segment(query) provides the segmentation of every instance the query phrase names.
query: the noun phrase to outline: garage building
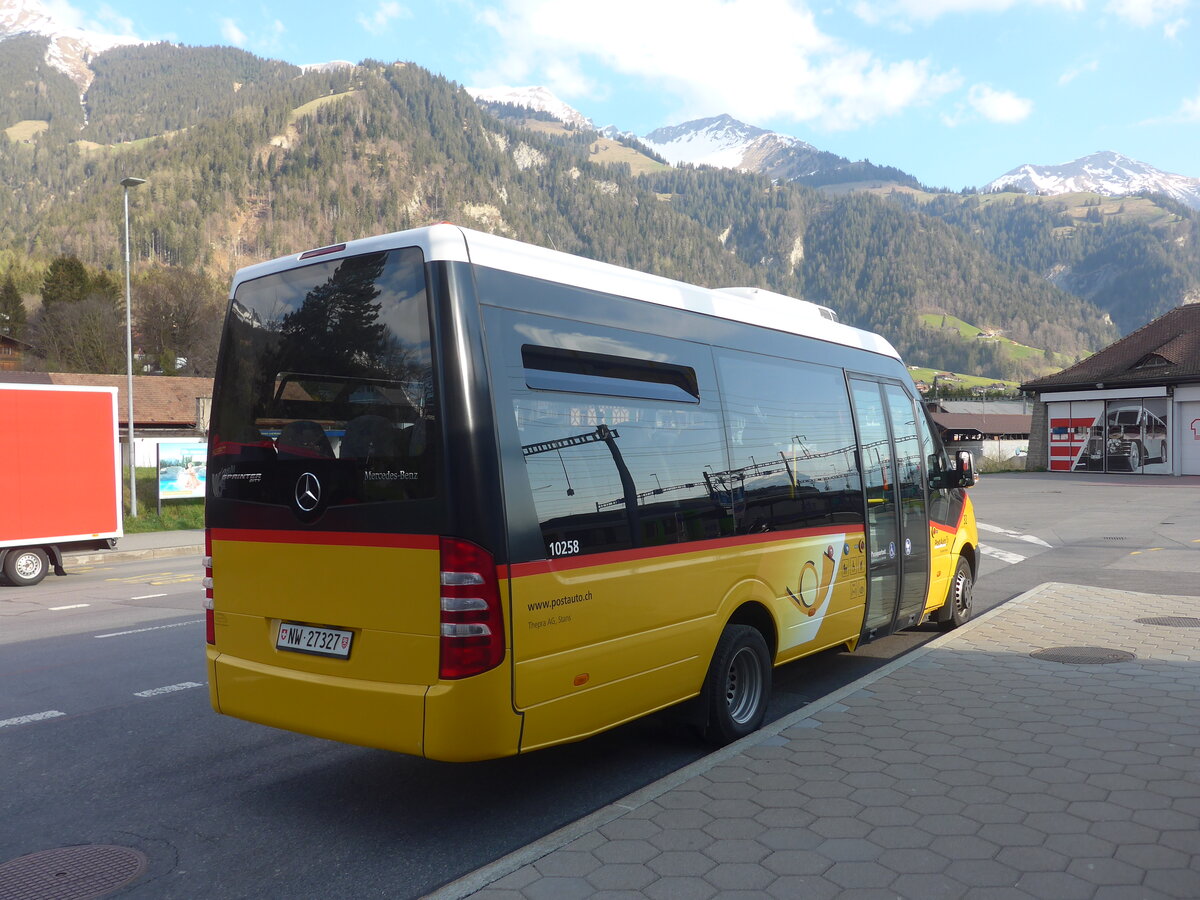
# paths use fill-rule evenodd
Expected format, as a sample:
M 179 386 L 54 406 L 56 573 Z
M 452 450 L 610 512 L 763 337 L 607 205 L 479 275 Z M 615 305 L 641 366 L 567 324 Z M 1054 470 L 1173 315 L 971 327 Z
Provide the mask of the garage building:
M 1056 374 L 1024 383 L 1022 389 L 1037 396 L 1031 428 L 1028 468 L 1074 472 L 1113 472 L 1164 475 L 1200 475 L 1200 302 L 1178 307 L 1092 356 Z

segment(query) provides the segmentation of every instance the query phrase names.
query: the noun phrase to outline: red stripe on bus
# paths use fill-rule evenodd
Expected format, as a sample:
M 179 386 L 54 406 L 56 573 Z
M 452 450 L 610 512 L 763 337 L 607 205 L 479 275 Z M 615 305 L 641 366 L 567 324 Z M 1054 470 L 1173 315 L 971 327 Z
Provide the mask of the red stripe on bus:
M 1072 446 L 1051 446 L 1049 454 L 1053 457 L 1073 457 L 1077 454 L 1078 450 L 1082 448 L 1083 444 Z
M 1053 471 L 1071 471 L 1072 460 L 1051 460 L 1050 465 L 1050 469 Z
M 314 545 L 375 547 L 429 550 L 438 550 L 440 537 L 432 535 L 391 534 L 387 533 L 266 530 L 215 528 L 209 530 L 210 539 L 217 541 Z
M 783 543 L 800 539 L 830 535 L 845 535 L 845 540 L 862 537 L 864 533 L 860 527 L 856 530 L 828 528 L 801 529 L 789 531 L 715 539 L 645 548 L 549 559 L 498 567 L 500 577 L 514 577 L 641 561 L 721 549 L 731 549 L 769 543 Z

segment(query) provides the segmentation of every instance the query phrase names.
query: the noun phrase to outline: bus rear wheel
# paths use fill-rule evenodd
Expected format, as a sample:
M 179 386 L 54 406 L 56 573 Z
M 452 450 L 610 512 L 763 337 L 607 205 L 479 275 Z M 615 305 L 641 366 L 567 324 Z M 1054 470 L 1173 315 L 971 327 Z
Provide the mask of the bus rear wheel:
M 747 625 L 729 624 L 722 632 L 708 670 L 701 697 L 706 717 L 706 724 L 703 732 L 706 740 L 719 745 L 727 744 L 757 730 L 764 720 L 771 691 L 772 670 L 769 652 L 762 634 L 756 629 Z

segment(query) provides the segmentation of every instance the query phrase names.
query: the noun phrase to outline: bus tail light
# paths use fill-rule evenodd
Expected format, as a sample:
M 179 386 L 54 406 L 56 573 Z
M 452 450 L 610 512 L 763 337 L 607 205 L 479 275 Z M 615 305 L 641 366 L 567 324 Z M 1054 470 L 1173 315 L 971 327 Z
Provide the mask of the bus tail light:
M 442 538 L 440 542 L 441 573 L 440 626 L 440 656 L 439 677 L 443 679 L 459 679 L 484 672 L 500 664 L 505 656 L 505 635 L 498 580 L 494 560 L 488 552 L 473 543 L 451 538 Z
M 205 555 L 203 559 L 203 565 L 205 569 L 205 576 L 202 583 L 205 590 L 204 608 L 205 616 L 206 642 L 210 645 L 215 645 L 215 621 L 213 605 L 213 581 L 211 537 L 207 530 L 205 536 Z

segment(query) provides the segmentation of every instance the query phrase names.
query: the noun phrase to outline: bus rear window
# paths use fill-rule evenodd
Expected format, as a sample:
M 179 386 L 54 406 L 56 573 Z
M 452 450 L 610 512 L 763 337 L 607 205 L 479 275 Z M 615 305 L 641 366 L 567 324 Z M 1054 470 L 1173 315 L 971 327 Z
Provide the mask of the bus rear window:
M 329 489 L 322 506 L 426 498 L 435 492 L 437 409 L 433 382 L 429 316 L 422 253 L 412 247 L 305 265 L 241 284 L 231 304 L 215 388 L 211 427 L 209 480 L 217 497 L 293 506 L 295 477 L 310 469 Z

